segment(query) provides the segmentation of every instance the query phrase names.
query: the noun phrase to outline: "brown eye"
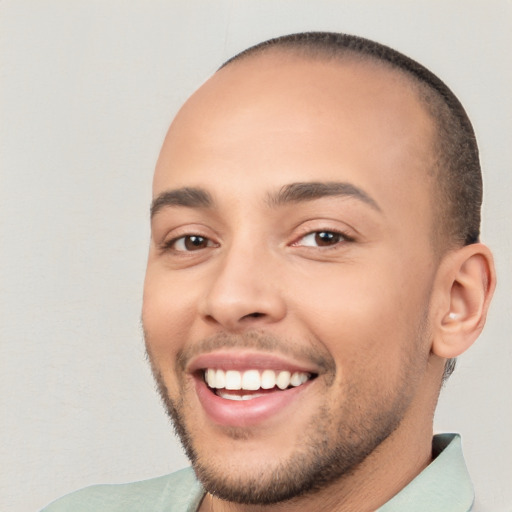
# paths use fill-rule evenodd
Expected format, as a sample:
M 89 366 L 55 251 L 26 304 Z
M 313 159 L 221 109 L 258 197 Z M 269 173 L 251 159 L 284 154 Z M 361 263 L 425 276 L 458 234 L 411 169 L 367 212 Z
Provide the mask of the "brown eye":
M 200 236 L 192 235 L 193 236 L 188 236 L 184 237 L 184 245 L 186 249 L 187 250 L 191 251 L 204 248 L 208 246 L 208 240 L 205 238 Z
M 208 238 L 198 235 L 187 235 L 176 239 L 172 241 L 168 244 L 169 248 L 179 252 L 188 252 L 200 250 L 214 245 Z
M 317 231 L 308 234 L 301 238 L 297 245 L 305 246 L 310 247 L 324 247 L 333 246 L 348 239 L 343 235 L 343 234 L 331 231 Z
M 318 246 L 326 246 L 333 245 L 340 242 L 343 238 L 342 234 L 327 231 L 323 231 L 315 233 L 315 241 Z

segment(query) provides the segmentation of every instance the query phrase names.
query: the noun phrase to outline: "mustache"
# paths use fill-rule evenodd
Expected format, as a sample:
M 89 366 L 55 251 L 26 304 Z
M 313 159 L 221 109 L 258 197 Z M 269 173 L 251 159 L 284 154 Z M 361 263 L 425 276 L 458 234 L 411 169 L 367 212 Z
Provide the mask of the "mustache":
M 237 334 L 220 332 L 182 349 L 177 353 L 176 368 L 179 372 L 184 372 L 191 360 L 201 354 L 219 350 L 235 348 L 240 349 L 252 349 L 257 351 L 275 353 L 296 359 L 311 362 L 324 373 L 334 373 L 336 365 L 331 355 L 324 349 L 315 347 L 311 345 L 299 346 L 295 343 L 287 341 L 267 332 L 249 331 Z

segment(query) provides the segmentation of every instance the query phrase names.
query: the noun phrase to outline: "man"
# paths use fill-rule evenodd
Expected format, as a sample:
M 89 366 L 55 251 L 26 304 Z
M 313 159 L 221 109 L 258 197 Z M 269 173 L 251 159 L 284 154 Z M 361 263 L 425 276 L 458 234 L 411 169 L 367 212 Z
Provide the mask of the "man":
M 152 234 L 144 293 L 143 321 L 147 351 L 161 395 L 194 468 L 172 475 L 129 485 L 91 487 L 58 501 L 46 510 L 259 511 L 469 511 L 474 496 L 460 450 L 460 439 L 454 435 L 432 436 L 433 415 L 442 381 L 452 372 L 454 359 L 471 345 L 482 330 L 496 280 L 489 248 L 478 242 L 481 198 L 481 178 L 474 132 L 461 105 L 445 85 L 419 64 L 378 43 L 340 34 L 310 33 L 282 37 L 254 47 L 230 60 L 187 101 L 170 126 L 155 172 L 151 216 Z

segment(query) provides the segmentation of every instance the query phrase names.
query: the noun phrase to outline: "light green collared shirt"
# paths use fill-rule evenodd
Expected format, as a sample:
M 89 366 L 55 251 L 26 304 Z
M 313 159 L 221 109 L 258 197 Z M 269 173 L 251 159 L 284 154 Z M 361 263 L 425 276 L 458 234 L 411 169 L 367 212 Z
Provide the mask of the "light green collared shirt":
M 190 467 L 172 474 L 149 480 L 127 484 L 97 485 L 77 491 L 60 499 L 46 507 L 43 512 L 196 512 L 204 496 L 204 490 Z M 474 498 L 473 488 L 463 459 L 460 436 L 456 434 L 443 434 L 434 436 L 433 445 L 434 461 L 393 498 L 375 512 L 471 512 Z
M 434 460 L 414 479 L 403 489 L 389 501 L 375 512 L 468 512 L 472 510 L 474 499 L 474 490 L 463 458 L 460 435 L 455 434 L 442 434 L 434 436 L 433 442 L 433 452 Z

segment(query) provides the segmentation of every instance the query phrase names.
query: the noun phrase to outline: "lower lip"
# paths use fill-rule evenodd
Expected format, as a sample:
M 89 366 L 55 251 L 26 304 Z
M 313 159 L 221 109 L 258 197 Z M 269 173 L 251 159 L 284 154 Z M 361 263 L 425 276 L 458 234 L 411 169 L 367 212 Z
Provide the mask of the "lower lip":
M 284 408 L 290 406 L 308 386 L 311 380 L 300 386 L 282 391 L 278 391 L 248 400 L 239 401 L 226 399 L 220 397 L 210 390 L 202 379 L 196 378 L 196 391 L 200 402 L 204 410 L 211 420 L 220 425 L 231 427 L 243 427 L 254 426 L 263 422 L 279 414 L 283 414 Z

